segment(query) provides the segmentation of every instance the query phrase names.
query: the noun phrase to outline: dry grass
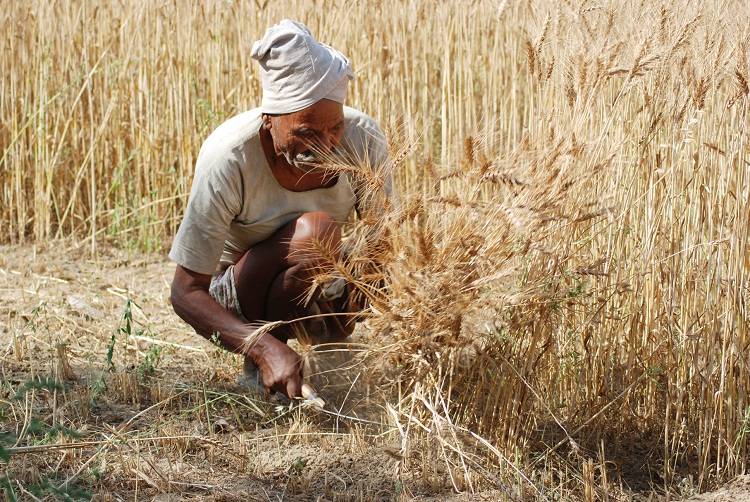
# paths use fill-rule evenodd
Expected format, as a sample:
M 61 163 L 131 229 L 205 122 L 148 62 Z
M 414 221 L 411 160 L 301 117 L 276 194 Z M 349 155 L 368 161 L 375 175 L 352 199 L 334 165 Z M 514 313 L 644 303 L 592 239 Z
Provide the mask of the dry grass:
M 251 43 L 270 22 L 293 13 L 323 39 L 344 50 L 358 71 L 350 103 L 376 117 L 390 132 L 399 205 L 368 216 L 351 231 L 352 260 L 335 264 L 335 273 L 353 277 L 373 306 L 357 369 L 388 424 L 387 431 L 347 430 L 348 440 L 365 450 L 383 440 L 403 494 L 493 490 L 509 498 L 614 500 L 645 492 L 680 493 L 703 490 L 746 471 L 750 422 L 749 307 L 750 239 L 750 143 L 748 138 L 750 10 L 744 1 L 711 2 L 479 2 L 435 5 L 429 2 L 338 3 L 285 5 L 247 2 L 97 4 L 93 2 L 13 3 L 0 14 L 4 74 L 0 86 L 0 221 L 5 239 L 17 243 L 71 236 L 91 256 L 106 242 L 158 251 L 171 238 L 181 215 L 199 143 L 224 118 L 259 103 L 257 72 L 247 55 Z M 23 353 L 23 334 L 11 329 L 13 354 Z M 131 376 L 122 377 L 122 395 L 136 395 Z M 27 418 L 35 400 L 12 408 Z M 13 434 L 22 433 L 25 423 L 13 415 Z M 142 457 L 122 451 L 122 466 Z M 62 361 L 55 370 L 61 379 L 70 371 Z M 18 382 L 6 384 L 8 396 L 17 392 Z M 224 371 L 222 360 L 203 367 Z M 300 414 L 288 427 L 306 423 Z M 166 486 L 149 474 L 160 492 Z
M 166 286 L 173 268 L 163 257 L 102 249 L 96 259 L 87 259 L 84 252 L 61 253 L 54 247 L 29 248 L 3 247 L 0 262 L 0 313 L 2 317 L 0 355 L 1 462 L 0 491 L 9 494 L 8 483 L 19 500 L 64 498 L 63 492 L 75 499 L 96 495 L 97 500 L 140 500 L 168 494 L 177 499 L 250 500 L 306 500 L 320 496 L 327 500 L 369 500 L 369 494 L 392 496 L 400 491 L 394 461 L 383 449 L 392 446 L 391 426 L 375 414 L 363 416 L 364 391 L 352 385 L 348 371 L 323 372 L 351 365 L 351 360 L 334 352 L 310 355 L 308 375 L 315 385 L 326 389 L 327 407 L 324 412 L 308 407 L 289 408 L 237 387 L 240 360 L 190 332 L 183 324 L 174 322 Z M 370 469 L 374 458 L 384 467 L 376 473 Z

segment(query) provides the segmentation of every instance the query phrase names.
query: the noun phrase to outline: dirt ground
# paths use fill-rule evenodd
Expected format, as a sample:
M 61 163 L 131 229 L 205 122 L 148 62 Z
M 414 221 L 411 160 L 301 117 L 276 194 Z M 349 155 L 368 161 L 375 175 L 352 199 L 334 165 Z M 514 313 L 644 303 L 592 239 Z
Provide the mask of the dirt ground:
M 325 410 L 288 405 L 244 389 L 237 382 L 242 361 L 198 336 L 173 313 L 167 297 L 173 266 L 164 256 L 136 254 L 114 249 L 99 249 L 96 258 L 73 242 L 44 247 L 0 246 L 0 490 L 21 500 L 69 499 L 122 500 L 507 500 L 505 493 L 491 489 L 474 494 L 457 494 L 439 463 L 429 457 L 407 465 L 398 457 L 398 433 L 385 421 L 383 410 L 371 404 L 373 390 L 357 363 L 357 346 L 367 342 L 366 326 L 357 329 L 352 347 L 306 354 L 309 378 L 327 401 Z M 701 502 L 750 500 L 750 478 L 740 478 L 720 491 L 688 499 Z
M 198 336 L 172 312 L 167 296 L 173 267 L 164 256 L 134 254 L 112 249 L 100 249 L 94 259 L 87 250 L 75 249 L 76 242 L 46 247 L 0 246 L 0 351 L 2 386 L 0 393 L 0 445 L 13 454 L 0 463 L 2 487 L 20 500 L 55 496 L 103 500 L 182 500 L 189 499 L 212 500 L 495 500 L 503 497 L 491 491 L 476 495 L 457 495 L 440 472 L 405 472 L 394 452 L 397 438 L 379 410 L 368 409 L 365 379 L 357 369 L 355 351 L 343 349 L 308 356 L 308 374 L 327 401 L 326 410 L 289 406 L 238 386 L 241 360 Z
M 689 502 L 743 502 L 750 501 L 750 475 L 745 475 L 737 478 L 724 487 L 716 491 L 695 496 L 686 500 Z

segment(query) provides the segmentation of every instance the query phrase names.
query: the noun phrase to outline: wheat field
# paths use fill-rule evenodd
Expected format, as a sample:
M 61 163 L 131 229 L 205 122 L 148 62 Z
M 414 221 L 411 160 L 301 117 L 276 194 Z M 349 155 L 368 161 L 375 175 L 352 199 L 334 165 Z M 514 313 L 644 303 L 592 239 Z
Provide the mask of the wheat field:
M 359 338 L 356 365 L 367 387 L 368 419 L 388 428 L 375 431 L 360 421 L 346 429 L 346 441 L 362 451 L 386 451 L 394 489 L 377 495 L 365 488 L 327 489 L 320 500 L 416 499 L 458 493 L 510 500 L 622 500 L 688 496 L 711 489 L 747 472 L 750 420 L 750 6 L 741 0 L 677 1 L 377 1 L 58 1 L 9 2 L 0 13 L 2 68 L 0 87 L 0 238 L 8 253 L 39 274 L 26 256 L 48 248 L 44 260 L 98 260 L 124 252 L 144 263 L 162 259 L 179 224 L 201 141 L 224 119 L 260 104 L 261 90 L 250 47 L 268 26 L 288 16 L 306 23 L 317 37 L 347 54 L 356 72 L 347 103 L 375 117 L 388 135 L 397 203 L 351 226 L 352 258 L 330 267 L 354 281 L 373 306 Z M 36 341 L 11 305 L 24 286 L 7 274 L 0 431 L 12 439 L 0 453 L 6 497 L 45 477 L 29 439 L 29 418 L 49 391 L 33 350 Z M 139 497 L 122 473 L 142 452 L 123 439 L 108 461 L 121 467 L 88 482 L 86 493 L 115 500 Z M 146 408 L 165 399 L 159 377 L 109 371 L 109 391 Z M 169 315 L 164 277 L 158 285 L 132 287 L 159 305 L 156 337 L 189 331 Z M 76 351 L 105 355 L 113 327 L 102 319 L 90 325 L 92 344 Z M 284 431 L 327 434 L 332 426 L 296 411 Z M 206 374 L 227 378 L 230 356 L 214 355 L 194 363 Z M 250 472 L 247 447 L 230 439 L 223 447 L 242 460 L 221 468 Z M 79 429 L 91 419 L 88 413 L 71 418 L 54 412 L 41 422 Z M 142 497 L 171 492 L 177 486 L 144 474 Z M 59 464 L 72 472 L 85 467 L 88 444 Z M 54 348 L 54 378 L 66 380 L 65 343 Z M 293 499 L 313 485 L 286 482 L 282 498 Z M 174 451 L 177 432 L 162 432 L 171 444 L 152 443 L 152 452 Z M 137 351 L 119 356 L 141 367 L 149 353 Z M 18 267 L 7 257 L 1 270 Z M 82 435 L 99 442 L 93 428 Z

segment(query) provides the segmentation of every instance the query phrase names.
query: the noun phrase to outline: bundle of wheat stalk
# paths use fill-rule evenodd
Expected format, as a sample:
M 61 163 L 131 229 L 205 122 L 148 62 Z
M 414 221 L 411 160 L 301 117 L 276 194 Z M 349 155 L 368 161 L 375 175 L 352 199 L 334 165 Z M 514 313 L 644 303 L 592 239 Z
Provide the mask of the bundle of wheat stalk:
M 577 303 L 570 293 L 577 273 L 591 273 L 598 265 L 578 247 L 581 233 L 604 213 L 596 200 L 590 200 L 592 184 L 609 166 L 613 156 L 597 145 L 559 139 L 550 147 L 532 148 L 527 139 L 504 156 L 490 151 L 486 139 L 466 138 L 463 158 L 453 170 L 427 163 L 423 189 L 391 203 L 375 203 L 375 209 L 365 213 L 347 241 L 347 252 L 338 262 L 328 257 L 331 267 L 318 275 L 321 283 L 333 276 L 345 276 L 371 305 L 372 350 L 362 355 L 387 399 L 396 400 L 387 406 L 400 429 L 441 434 L 443 424 L 452 425 L 449 449 L 441 446 L 452 481 L 457 489 L 471 488 L 478 469 L 489 458 L 505 461 L 499 449 L 511 451 L 528 442 L 534 427 L 532 414 L 538 370 L 555 358 L 550 352 L 564 311 Z M 363 164 L 355 169 L 356 188 L 374 198 L 382 193 L 382 177 Z M 412 437 L 404 432 L 400 453 L 407 459 Z M 395 171 L 405 154 L 397 151 L 385 169 Z M 453 467 L 464 465 L 461 475 L 453 475 Z M 462 430 L 469 434 L 459 441 L 455 431 Z M 588 165 L 584 171 L 577 167 L 580 161 Z

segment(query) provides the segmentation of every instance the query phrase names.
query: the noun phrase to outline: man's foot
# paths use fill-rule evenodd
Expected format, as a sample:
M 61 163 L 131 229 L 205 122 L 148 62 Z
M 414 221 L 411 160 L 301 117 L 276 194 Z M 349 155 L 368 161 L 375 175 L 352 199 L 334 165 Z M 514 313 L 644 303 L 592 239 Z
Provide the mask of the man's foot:
M 327 342 L 329 337 L 327 325 L 323 317 L 309 319 L 301 323 L 301 325 L 297 327 L 303 333 L 298 333 L 297 338 L 298 340 L 310 345 L 314 345 Z M 310 316 L 320 315 L 322 313 L 317 302 L 312 301 L 307 308 Z

